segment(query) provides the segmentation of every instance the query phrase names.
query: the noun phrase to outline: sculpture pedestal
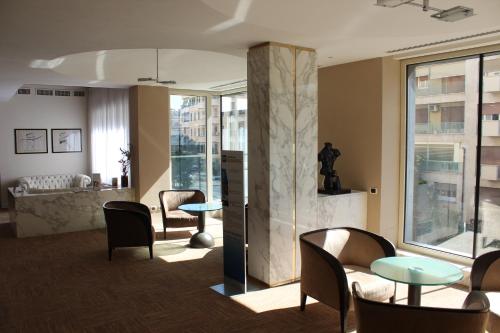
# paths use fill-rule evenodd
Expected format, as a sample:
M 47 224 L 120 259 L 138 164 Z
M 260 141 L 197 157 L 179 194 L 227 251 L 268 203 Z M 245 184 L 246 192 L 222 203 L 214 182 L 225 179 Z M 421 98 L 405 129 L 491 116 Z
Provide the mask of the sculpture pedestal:
M 338 227 L 353 227 L 366 230 L 367 226 L 367 192 L 353 191 L 351 193 L 334 195 L 322 194 L 318 194 L 318 220 L 316 229 Z

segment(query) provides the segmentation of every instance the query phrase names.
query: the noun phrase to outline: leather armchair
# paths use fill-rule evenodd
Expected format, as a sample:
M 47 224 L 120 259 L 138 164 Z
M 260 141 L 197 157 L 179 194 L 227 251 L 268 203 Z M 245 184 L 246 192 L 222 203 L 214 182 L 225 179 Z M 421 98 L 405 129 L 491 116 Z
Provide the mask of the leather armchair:
M 467 297 L 461 309 L 439 308 L 384 303 L 366 299 L 363 287 L 358 283 L 354 281 L 352 288 L 357 326 L 357 333 L 399 333 L 403 332 L 412 333 L 440 333 L 444 332 L 463 333 L 480 333 L 485 332 L 486 324 L 489 312 L 489 303 L 487 298 L 482 292 L 472 291 Z
M 345 332 L 345 323 L 352 299 L 350 287 L 352 281 L 358 281 L 365 286 L 370 298 L 381 301 L 389 299 L 394 303 L 395 289 L 395 283 L 372 274 L 369 267 L 374 260 L 384 257 L 395 256 L 395 248 L 389 241 L 380 236 L 363 230 L 345 227 L 341 228 L 324 229 L 308 232 L 300 235 L 301 266 L 301 310 L 304 312 L 307 296 L 310 296 L 330 306 L 339 311 L 341 332 Z
M 183 204 L 196 203 L 205 203 L 205 196 L 203 192 L 199 190 L 166 190 L 159 192 L 159 196 L 161 207 L 163 226 L 164 239 L 166 239 L 166 227 L 180 227 L 197 226 L 198 222 L 198 216 L 179 210 L 178 207 Z
M 111 262 L 112 250 L 117 247 L 127 247 L 148 246 L 151 260 L 153 257 L 153 245 L 155 238 L 155 231 L 151 221 L 151 216 L 148 207 L 140 203 L 124 201 L 108 201 L 103 206 L 107 230 L 108 248 L 108 258 Z
M 489 252 L 476 258 L 472 266 L 470 286 L 472 291 L 484 291 L 490 302 L 490 312 L 487 329 L 489 333 L 500 333 L 500 250 Z

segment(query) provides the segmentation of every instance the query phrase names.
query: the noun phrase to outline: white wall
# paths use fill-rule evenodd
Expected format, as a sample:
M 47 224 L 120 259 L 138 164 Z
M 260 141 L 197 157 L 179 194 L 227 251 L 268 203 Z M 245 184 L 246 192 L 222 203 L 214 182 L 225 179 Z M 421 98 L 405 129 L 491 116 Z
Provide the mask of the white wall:
M 73 173 L 80 173 L 89 174 L 89 162 L 87 148 L 88 133 L 87 128 L 87 97 L 37 96 L 34 88 L 40 86 L 24 86 L 32 88 L 31 95 L 16 95 L 6 102 L 0 102 L 0 166 L 1 188 L 1 207 L 7 207 L 7 187 L 13 186 L 18 177 L 30 175 Z M 14 133 L 14 128 L 40 128 L 48 130 L 48 154 L 15 154 Z M 51 138 L 51 128 L 82 128 L 82 152 L 72 153 L 52 153 Z M 45 88 L 55 89 L 59 88 L 69 90 L 83 90 L 79 88 L 59 87 L 50 86 Z

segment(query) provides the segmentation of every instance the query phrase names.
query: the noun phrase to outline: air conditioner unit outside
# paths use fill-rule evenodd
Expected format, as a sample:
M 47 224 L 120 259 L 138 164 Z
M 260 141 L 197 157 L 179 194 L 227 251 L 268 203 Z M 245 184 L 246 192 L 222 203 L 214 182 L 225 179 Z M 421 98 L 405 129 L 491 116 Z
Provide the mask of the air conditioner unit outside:
M 437 104 L 429 104 L 428 107 L 428 111 L 431 112 L 438 112 L 439 110 L 439 105 Z

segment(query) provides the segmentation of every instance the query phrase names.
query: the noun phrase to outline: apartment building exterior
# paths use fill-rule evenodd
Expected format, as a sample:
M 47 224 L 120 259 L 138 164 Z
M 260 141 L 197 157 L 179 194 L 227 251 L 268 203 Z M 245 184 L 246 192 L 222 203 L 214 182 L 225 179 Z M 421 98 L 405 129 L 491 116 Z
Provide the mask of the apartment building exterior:
M 500 56 L 485 57 L 482 78 L 479 74 L 479 59 L 476 57 L 468 59 L 419 65 L 415 68 L 414 87 L 414 122 L 408 127 L 408 131 L 413 133 L 414 147 L 413 212 L 412 237 L 414 241 L 458 252 L 466 252 L 465 248 L 473 242 L 473 236 L 475 213 L 475 195 L 479 113 L 477 104 L 482 102 L 481 122 L 480 177 L 479 205 L 477 231 L 478 235 L 476 241 L 481 243 L 480 248 L 500 247 Z M 481 83 L 483 92 L 481 101 L 478 95 Z

